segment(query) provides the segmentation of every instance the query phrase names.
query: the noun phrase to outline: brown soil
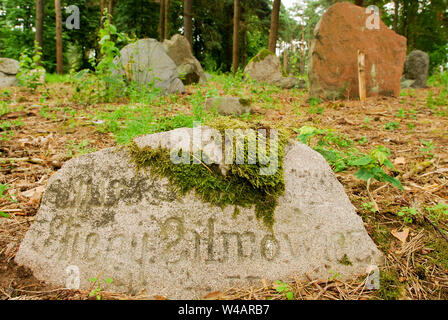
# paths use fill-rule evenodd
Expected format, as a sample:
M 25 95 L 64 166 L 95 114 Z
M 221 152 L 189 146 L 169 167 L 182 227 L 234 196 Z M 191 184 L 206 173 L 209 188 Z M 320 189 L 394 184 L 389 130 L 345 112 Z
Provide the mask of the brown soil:
M 438 231 L 421 215 L 411 224 L 405 224 L 397 214 L 401 207 L 413 207 L 424 213 L 424 208 L 448 200 L 448 116 L 434 114 L 425 104 L 429 92 L 440 93 L 439 87 L 419 90 L 408 90 L 408 95 L 397 98 L 370 98 L 363 104 L 358 101 L 338 101 L 321 103 L 324 110 L 322 114 L 309 112 L 310 106 L 305 102 L 307 97 L 303 92 L 285 90 L 271 96 L 275 104 L 258 104 L 255 116 L 296 128 L 306 125 L 311 125 L 321 128 L 332 128 L 356 141 L 367 136 L 368 143 L 357 145 L 360 151 L 368 153 L 374 146 L 382 144 L 391 150 L 391 159 L 397 170 L 396 175 L 405 187 L 403 191 L 381 182 L 373 182 L 369 188 L 371 196 L 367 193 L 366 182 L 356 178 L 353 171 L 339 172 L 337 176 L 365 223 L 367 230 L 387 258 L 387 264 L 382 270 L 388 280 L 388 287 L 382 291 L 367 291 L 364 287 L 364 279 L 356 279 L 350 282 L 343 282 L 336 278 L 329 280 L 307 282 L 291 279 L 286 279 L 296 299 L 448 299 L 448 244 Z M 88 106 L 75 104 L 70 101 L 71 92 L 68 86 L 57 84 L 48 86 L 33 94 L 22 88 L 12 88 L 10 96 L 0 95 L 0 101 L 13 101 L 7 105 L 12 111 L 0 116 L 0 120 L 21 121 L 24 125 L 13 125 L 9 131 L 0 128 L 0 134 L 8 134 L 7 138 L 0 139 L 0 183 L 9 185 L 7 192 L 0 200 L 0 211 L 9 215 L 9 219 L 0 217 L 0 299 L 89 299 L 89 292 L 54 288 L 35 279 L 30 271 L 15 264 L 13 260 L 21 240 L 33 221 L 39 207 L 40 195 L 49 177 L 66 161 L 77 154 L 67 149 L 70 141 L 79 142 L 88 139 L 90 148 L 98 149 L 116 145 L 114 138 L 111 134 L 97 132 L 86 115 L 105 105 Z M 264 282 L 258 286 L 247 288 L 236 288 L 221 292 L 210 293 L 207 299 L 285 299 L 285 294 L 275 291 L 275 284 Z M 191 106 L 187 101 L 188 93 L 174 102 L 170 110 L 155 110 L 156 115 L 174 114 L 178 112 L 191 113 Z M 163 299 L 163 297 L 127 296 L 114 293 L 102 292 L 103 298 L 110 299 L 144 298 Z M 422 140 L 431 140 L 434 146 L 431 160 L 422 151 Z M 404 245 L 391 233 L 405 230 L 409 228 L 409 235 Z M 372 200 L 378 205 L 379 212 L 373 213 L 363 209 L 362 204 Z M 435 223 L 438 230 L 448 230 L 448 217 L 444 217 Z M 400 108 L 408 111 L 415 110 L 414 117 L 396 118 Z M 400 121 L 400 126 L 392 131 L 385 129 L 385 123 Z M 51 92 L 45 103 L 48 112 L 43 112 L 41 100 L 43 92 Z M 64 111 L 64 106 L 83 112 L 71 117 Z M 191 92 L 202 88 L 192 86 L 187 89 Z M 225 93 L 220 84 L 216 84 L 220 93 Z

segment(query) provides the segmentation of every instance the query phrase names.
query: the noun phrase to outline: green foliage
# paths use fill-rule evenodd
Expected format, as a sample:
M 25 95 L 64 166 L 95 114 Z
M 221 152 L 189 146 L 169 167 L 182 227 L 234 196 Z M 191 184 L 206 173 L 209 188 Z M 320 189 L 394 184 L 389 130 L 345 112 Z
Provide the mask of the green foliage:
M 6 194 L 5 194 L 9 187 L 9 184 L 4 184 L 0 183 L 0 199 L 2 199 L 6 197 Z
M 101 286 L 101 282 L 99 278 L 95 278 L 93 277 L 88 280 L 93 284 L 91 285 L 95 285 L 96 283 L 96 288 L 94 288 L 90 291 L 89 296 L 90 297 L 96 297 L 97 300 L 101 300 L 102 298 L 101 294 L 102 290 Z M 112 283 L 114 279 L 110 278 L 106 278 L 105 281 L 108 284 Z
M 425 209 L 429 214 L 429 216 L 431 220 L 436 222 L 443 218 L 448 218 L 448 205 L 445 203 L 444 203 L 441 202 L 436 205 L 431 207 L 425 207 Z
M 393 131 L 399 127 L 400 123 L 398 122 L 388 122 L 390 123 L 386 123 L 384 127 L 387 130 Z
M 430 141 L 421 140 L 420 142 L 421 142 L 423 146 L 424 147 L 420 148 L 420 153 L 426 157 L 426 158 L 431 159 L 434 157 L 433 152 L 432 152 L 435 148 L 434 144 Z
M 131 40 L 124 34 L 118 32 L 116 27 L 112 24 L 106 13 L 103 23 L 103 27 L 99 32 L 100 41 L 99 41 L 101 57 L 100 61 L 96 64 L 95 59 L 90 60 L 95 69 L 93 74 L 87 69 L 82 70 L 73 77 L 74 83 L 76 86 L 76 92 L 74 99 L 81 102 L 110 102 L 118 98 L 126 95 L 127 86 L 124 78 L 119 72 L 120 67 L 113 60 L 121 54 L 118 47 L 118 43 L 126 43 Z
M 23 50 L 19 60 L 19 71 L 17 75 L 18 80 L 20 85 L 25 86 L 30 89 L 34 92 L 38 86 L 42 85 L 41 78 L 44 74 L 45 70 L 39 64 L 42 56 L 41 50 L 35 42 L 34 55 L 27 49 Z
M 404 207 L 403 206 L 397 214 L 400 218 L 401 216 L 404 222 L 409 224 L 413 222 L 415 218 L 418 214 L 417 210 L 414 208 Z
M 291 286 L 284 282 L 279 280 L 275 280 L 274 282 L 274 286 L 275 290 L 279 293 L 283 293 L 288 300 L 293 300 L 294 298 L 294 294 L 293 294 Z
M 375 213 L 376 211 L 375 207 L 373 202 L 369 202 L 365 203 L 362 203 L 361 206 L 362 210 L 363 210 L 368 213 Z
M 96 151 L 96 149 L 91 147 L 89 147 L 90 141 L 88 140 L 84 140 L 78 143 L 77 144 L 74 140 L 70 140 L 67 142 L 66 149 L 66 154 L 68 158 L 72 158 L 72 157 L 81 155 Z
M 343 171 L 349 168 L 356 168 L 359 170 L 354 174 L 358 178 L 364 180 L 374 179 L 378 181 L 390 183 L 401 190 L 402 186 L 399 180 L 391 176 L 384 171 L 385 167 L 393 170 L 394 168 L 389 159 L 390 151 L 386 148 L 382 146 L 378 146 L 371 150 L 370 154 L 361 154 L 356 147 L 352 147 L 353 142 L 342 135 L 335 134 L 334 132 L 327 130 L 322 130 L 309 126 L 304 126 L 297 130 L 299 134 L 298 139 L 303 143 L 313 146 L 314 149 L 323 155 L 326 160 L 333 166 L 335 172 Z M 314 142 L 315 138 L 318 138 L 317 143 Z

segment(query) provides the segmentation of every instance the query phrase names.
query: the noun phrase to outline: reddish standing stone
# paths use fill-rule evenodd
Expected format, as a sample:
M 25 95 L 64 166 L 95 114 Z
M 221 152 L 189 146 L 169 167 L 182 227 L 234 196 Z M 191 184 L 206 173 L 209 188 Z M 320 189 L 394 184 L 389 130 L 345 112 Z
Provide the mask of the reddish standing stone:
M 400 83 L 406 56 L 406 38 L 397 34 L 386 26 L 379 18 L 379 29 L 369 29 L 373 11 L 366 13 L 366 9 L 346 2 L 335 4 L 327 10 L 316 27 L 313 41 L 310 48 L 309 73 L 310 91 L 313 96 L 318 96 L 326 99 L 359 97 L 358 80 L 358 65 L 357 61 L 358 49 L 366 54 L 365 68 L 367 96 L 383 95 L 388 96 L 398 96 L 400 91 Z

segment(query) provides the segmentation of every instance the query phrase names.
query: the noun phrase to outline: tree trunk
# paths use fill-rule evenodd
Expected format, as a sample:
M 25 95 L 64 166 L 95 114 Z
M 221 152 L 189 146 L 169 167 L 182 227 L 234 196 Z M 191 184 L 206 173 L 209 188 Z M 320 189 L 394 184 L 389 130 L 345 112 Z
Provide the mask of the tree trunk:
M 162 41 L 164 40 L 165 32 L 164 27 L 165 29 L 165 24 L 164 20 L 165 14 L 165 0 L 160 0 L 160 4 L 159 21 L 159 40 Z
M 355 0 L 355 5 L 362 6 L 364 6 L 364 0 Z
M 40 48 L 41 48 L 42 51 L 43 45 L 43 33 L 44 13 L 44 0 L 36 0 L 36 21 L 35 25 L 36 31 L 35 36 L 35 40 Z
M 164 13 L 164 39 L 169 39 L 170 29 L 169 20 L 169 16 L 170 0 L 165 0 Z
M 233 60 L 232 67 L 234 75 L 237 72 L 239 64 L 239 31 L 240 9 L 240 4 L 239 0 L 234 0 L 234 12 L 233 33 Z
M 56 26 L 56 53 L 57 69 L 57 73 L 62 75 L 63 71 L 63 56 L 62 35 L 62 21 L 61 4 L 61 0 L 55 0 L 55 4 Z
M 245 23 L 244 23 L 242 27 L 242 34 L 241 45 L 241 49 L 242 63 L 243 69 L 246 65 L 247 61 L 247 27 Z
M 398 32 L 398 28 L 399 10 L 399 0 L 394 0 L 394 15 L 393 26 L 393 30 L 396 32 Z
M 288 55 L 286 46 L 284 47 L 283 56 L 283 67 L 286 73 L 287 70 L 288 64 L 287 54 Z
M 193 40 L 192 19 L 192 4 L 193 0 L 184 0 L 184 35 L 190 44 L 191 48 L 193 48 Z
M 272 52 L 275 53 L 276 49 L 276 45 L 278 33 L 279 21 L 279 14 L 280 10 L 281 0 L 274 0 L 272 13 L 271 18 L 271 23 L 269 37 L 268 49 Z

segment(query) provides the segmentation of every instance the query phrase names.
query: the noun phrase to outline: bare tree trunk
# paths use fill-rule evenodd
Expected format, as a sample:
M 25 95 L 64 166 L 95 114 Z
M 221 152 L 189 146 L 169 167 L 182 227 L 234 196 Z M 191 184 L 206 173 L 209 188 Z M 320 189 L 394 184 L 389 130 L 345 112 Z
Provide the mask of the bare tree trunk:
M 63 56 L 62 35 L 62 21 L 61 4 L 61 0 L 55 0 L 55 4 L 56 24 L 56 53 L 57 69 L 57 73 L 62 75 L 63 71 Z
M 240 9 L 240 4 L 239 0 L 234 0 L 234 7 L 233 38 L 233 60 L 232 67 L 234 75 L 237 72 L 239 64 L 239 31 Z
M 164 40 L 165 32 L 164 27 L 165 29 L 165 24 L 164 20 L 165 16 L 165 0 L 160 0 L 160 4 L 159 21 L 159 40 L 162 41 Z
M 184 0 L 184 34 L 185 38 L 189 41 L 191 48 L 193 48 L 193 40 L 192 19 L 192 4 L 193 0 Z
M 108 0 L 108 13 L 111 17 L 113 14 L 114 8 L 116 5 L 118 1 L 119 0 Z
M 242 28 L 242 33 L 241 46 L 242 63 L 243 69 L 246 65 L 247 61 L 247 26 L 245 22 L 244 21 Z
M 287 71 L 288 63 L 287 54 L 287 50 L 286 45 L 283 52 L 283 67 L 285 71 Z
M 168 39 L 169 38 L 170 30 L 169 20 L 169 16 L 170 0 L 165 0 L 164 13 L 164 39 Z
M 396 32 L 398 32 L 398 27 L 399 9 L 399 0 L 394 0 L 394 15 L 393 26 L 393 30 Z
M 279 21 L 279 15 L 281 3 L 281 0 L 274 0 L 272 13 L 271 18 L 271 23 L 269 37 L 268 49 L 272 52 L 275 53 L 276 49 L 276 45 L 278 33 Z
M 44 14 L 44 0 L 36 0 L 36 26 L 35 24 L 36 31 L 35 36 L 35 40 L 40 48 L 42 49 L 43 47 L 43 34 Z

